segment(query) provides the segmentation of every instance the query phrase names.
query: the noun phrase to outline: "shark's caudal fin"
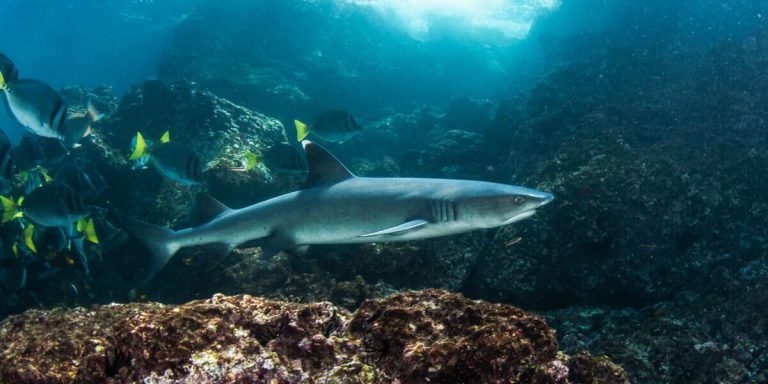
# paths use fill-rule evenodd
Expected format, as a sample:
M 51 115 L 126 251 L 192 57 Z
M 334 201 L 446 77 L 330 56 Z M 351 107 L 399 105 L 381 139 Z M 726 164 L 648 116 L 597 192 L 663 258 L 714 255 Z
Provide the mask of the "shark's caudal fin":
M 303 140 L 302 145 L 306 154 L 309 172 L 305 182 L 300 188 L 305 189 L 337 183 L 347 179 L 355 177 L 337 158 L 320 145 L 307 140 Z
M 140 240 L 151 252 L 151 260 L 147 269 L 142 283 L 147 283 L 164 267 L 171 258 L 181 247 L 177 241 L 175 231 L 161 227 L 142 222 L 125 215 L 110 205 L 110 210 L 118 220 L 119 224 L 135 238 Z

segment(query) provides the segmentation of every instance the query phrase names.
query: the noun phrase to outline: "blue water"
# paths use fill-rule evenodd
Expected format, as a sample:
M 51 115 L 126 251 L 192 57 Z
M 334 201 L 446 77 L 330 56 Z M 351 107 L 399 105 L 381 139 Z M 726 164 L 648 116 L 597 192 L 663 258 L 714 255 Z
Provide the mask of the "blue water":
M 0 17 L 0 34 L 10 37 L 3 42 L 3 53 L 12 58 L 21 71 L 21 77 L 42 79 L 56 88 L 73 85 L 91 87 L 108 84 L 119 95 L 141 80 L 155 76 L 157 60 L 167 46 L 174 28 L 194 6 L 195 1 L 179 0 L 160 2 L 145 1 L 53 2 L 41 0 L 26 1 L 9 1 L 4 3 L 4 11 Z M 13 122 L 3 115 L 0 123 L 4 129 L 16 133 Z

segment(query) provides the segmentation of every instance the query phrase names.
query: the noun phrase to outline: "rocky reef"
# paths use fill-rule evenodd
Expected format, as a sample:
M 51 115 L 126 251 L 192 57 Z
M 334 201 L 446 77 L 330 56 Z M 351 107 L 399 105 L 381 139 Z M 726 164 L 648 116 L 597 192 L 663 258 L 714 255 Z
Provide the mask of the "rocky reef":
M 230 102 L 189 81 L 177 81 L 167 84 L 158 80 L 149 80 L 133 89 L 122 98 L 116 111 L 94 129 L 93 138 L 84 156 L 104 175 L 110 187 L 110 196 L 117 206 L 138 216 L 152 214 L 152 218 L 168 223 L 178 223 L 188 205 L 178 203 L 191 201 L 194 192 L 207 190 L 229 204 L 244 205 L 277 191 L 266 168 L 258 167 L 248 172 L 237 172 L 232 169 L 242 167 L 249 152 L 258 154 L 277 143 L 286 141 L 284 129 L 279 121 Z M 131 141 L 139 131 L 148 140 L 157 141 L 166 131 L 170 133 L 171 139 L 186 144 L 196 151 L 202 160 L 204 183 L 199 187 L 185 187 L 164 179 L 152 169 L 135 170 L 129 160 Z M 166 212 L 151 211 L 158 208 Z
M 438 290 L 399 293 L 385 299 L 366 301 L 354 314 L 326 302 L 303 304 L 273 301 L 245 295 L 233 296 L 216 295 L 210 299 L 173 306 L 153 303 L 119 304 L 49 311 L 33 310 L 7 318 L 0 325 L 0 381 L 19 383 L 110 383 L 133 382 L 158 383 L 183 382 L 241 383 L 245 382 L 300 383 L 316 382 L 361 383 L 421 382 L 444 383 L 628 383 L 626 376 L 620 368 L 604 358 L 595 358 L 583 352 L 570 356 L 559 353 L 554 332 L 541 318 L 511 306 L 468 300 L 460 295 Z

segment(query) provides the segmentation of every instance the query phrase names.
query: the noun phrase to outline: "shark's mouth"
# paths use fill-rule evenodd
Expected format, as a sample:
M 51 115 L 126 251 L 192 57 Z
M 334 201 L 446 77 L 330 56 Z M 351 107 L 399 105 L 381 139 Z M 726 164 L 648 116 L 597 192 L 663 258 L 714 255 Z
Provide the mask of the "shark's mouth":
M 527 218 L 533 216 L 536 212 L 535 208 L 530 210 L 526 211 L 512 217 L 503 222 L 502 225 L 505 225 L 513 223 Z

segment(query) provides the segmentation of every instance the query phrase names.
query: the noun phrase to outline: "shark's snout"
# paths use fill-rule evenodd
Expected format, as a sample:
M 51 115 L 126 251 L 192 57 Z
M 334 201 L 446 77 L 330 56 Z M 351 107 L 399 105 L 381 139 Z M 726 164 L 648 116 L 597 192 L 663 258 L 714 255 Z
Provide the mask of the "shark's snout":
M 536 213 L 536 209 L 551 202 L 555 198 L 553 194 L 536 190 L 532 190 L 528 189 L 524 195 L 528 197 L 529 201 L 523 209 L 518 211 L 518 213 L 505 220 L 502 225 L 510 224 L 531 217 Z
M 540 203 L 537 207 L 537 208 L 547 204 L 551 202 L 556 198 L 553 194 L 546 192 L 539 192 L 542 194 Z

